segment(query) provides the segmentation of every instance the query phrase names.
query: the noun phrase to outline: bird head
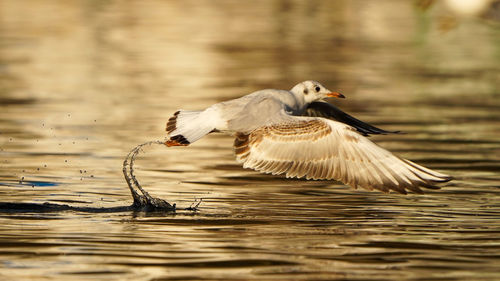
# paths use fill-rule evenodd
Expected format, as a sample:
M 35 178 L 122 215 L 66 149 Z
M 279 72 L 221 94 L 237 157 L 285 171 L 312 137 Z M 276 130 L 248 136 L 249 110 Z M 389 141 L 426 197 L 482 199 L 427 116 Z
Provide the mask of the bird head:
M 299 83 L 290 90 L 297 96 L 302 96 L 307 104 L 311 103 L 315 101 L 321 100 L 327 97 L 345 98 L 345 96 L 337 92 L 333 92 L 327 89 L 322 85 L 318 82 L 310 80 Z

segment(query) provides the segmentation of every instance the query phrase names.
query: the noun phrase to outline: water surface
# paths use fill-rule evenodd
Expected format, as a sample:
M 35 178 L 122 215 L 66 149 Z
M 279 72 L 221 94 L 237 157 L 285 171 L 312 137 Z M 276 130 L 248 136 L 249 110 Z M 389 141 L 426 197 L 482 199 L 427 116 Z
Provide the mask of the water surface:
M 0 279 L 5 280 L 415 280 L 500 280 L 500 47 L 498 23 L 482 19 L 460 19 L 455 27 L 445 32 L 439 28 L 440 17 L 447 13 L 438 3 L 424 11 L 414 6 L 415 1 L 260 1 L 244 4 L 239 1 L 36 1 L 28 3 L 0 0 L 0 202 L 70 205 L 80 210 L 1 209 L 0 214 Z M 327 88 L 345 93 L 347 99 L 332 102 L 361 119 L 388 130 L 402 130 L 407 134 L 371 137 L 375 142 L 399 155 L 455 177 L 440 190 L 408 196 L 351 189 L 338 182 L 293 180 L 242 169 L 234 160 L 231 136 L 213 134 L 186 148 L 149 147 L 137 161 L 137 175 L 144 187 L 156 196 L 185 207 L 203 197 L 199 212 L 149 213 L 118 209 L 133 203 L 120 169 L 125 156 L 136 144 L 163 138 L 166 121 L 176 109 L 198 109 L 263 88 L 288 88 L 305 79 L 320 80 Z M 109 212 L 84 211 L 88 208 L 116 208 Z

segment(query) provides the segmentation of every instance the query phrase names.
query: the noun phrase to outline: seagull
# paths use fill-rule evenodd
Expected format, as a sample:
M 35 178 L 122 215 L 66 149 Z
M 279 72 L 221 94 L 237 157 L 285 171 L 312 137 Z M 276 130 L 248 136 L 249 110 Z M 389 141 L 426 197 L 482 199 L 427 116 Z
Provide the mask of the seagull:
M 420 194 L 424 193 L 421 188 L 440 189 L 435 184 L 450 181 L 450 176 L 437 172 L 397 156 L 369 140 L 368 135 L 397 133 L 400 131 L 387 131 L 358 120 L 324 100 L 328 97 L 345 98 L 342 94 L 328 90 L 318 82 L 309 80 L 296 85 L 290 90 L 268 89 L 257 91 L 242 97 L 218 103 L 200 111 L 177 110 L 166 124 L 167 137 L 164 144 L 169 147 L 174 146 L 186 146 L 213 132 L 226 132 L 235 136 L 233 147 L 237 162 L 242 163 L 244 168 L 250 168 L 263 173 L 277 175 L 284 174 L 288 178 L 302 178 L 316 180 L 336 180 L 355 188 L 359 187 L 368 190 L 376 189 L 386 193 L 392 191 L 407 195 L 407 190 Z

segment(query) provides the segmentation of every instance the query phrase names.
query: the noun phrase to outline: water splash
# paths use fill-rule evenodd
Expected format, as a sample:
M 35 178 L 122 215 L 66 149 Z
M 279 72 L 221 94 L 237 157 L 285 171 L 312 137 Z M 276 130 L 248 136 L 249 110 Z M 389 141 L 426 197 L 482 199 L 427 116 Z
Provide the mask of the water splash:
M 150 146 L 155 144 L 164 146 L 164 141 L 156 140 L 158 141 L 151 141 L 138 145 L 129 152 L 123 163 L 123 171 L 124 177 L 131 192 L 134 201 L 132 206 L 136 209 L 139 209 L 147 211 L 169 211 L 176 212 L 176 203 L 172 204 L 162 199 L 153 197 L 141 186 L 134 173 L 134 167 L 135 159 L 145 146 Z M 197 203 L 196 201 L 189 207 L 183 209 L 185 210 L 196 211 L 203 200 L 201 199 Z M 140 193 L 136 191 L 136 187 L 140 192 Z
M 159 210 L 176 211 L 176 206 L 174 203 L 173 205 L 162 199 L 153 197 L 142 187 L 135 176 L 134 171 L 134 163 L 137 156 L 142 150 L 144 146 L 150 146 L 156 144 L 163 145 L 163 142 L 158 140 L 159 141 L 150 141 L 139 145 L 132 149 L 127 155 L 123 163 L 123 171 L 124 177 L 131 192 L 134 201 L 132 206 L 135 208 L 147 210 Z M 137 192 L 136 187 L 142 194 L 142 195 Z

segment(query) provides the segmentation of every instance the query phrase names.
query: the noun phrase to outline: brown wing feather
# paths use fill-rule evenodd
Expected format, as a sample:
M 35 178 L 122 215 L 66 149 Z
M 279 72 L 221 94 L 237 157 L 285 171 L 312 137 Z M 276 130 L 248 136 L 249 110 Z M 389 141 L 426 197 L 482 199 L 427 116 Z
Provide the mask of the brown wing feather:
M 374 188 L 386 192 L 392 190 L 405 194 L 410 190 L 416 193 L 422 193 L 420 187 L 435 188 L 434 183 L 449 181 L 450 177 L 428 169 L 407 160 L 399 158 L 388 151 L 376 145 L 367 138 L 358 133 L 355 128 L 338 122 L 322 118 L 302 117 L 295 117 L 286 122 L 273 125 L 260 127 L 249 134 L 237 133 L 234 145 L 237 161 L 243 163 L 244 168 L 251 168 L 261 172 L 275 174 L 284 174 L 288 177 L 304 177 L 308 179 L 332 179 L 341 181 L 356 188 L 360 187 L 370 190 Z

